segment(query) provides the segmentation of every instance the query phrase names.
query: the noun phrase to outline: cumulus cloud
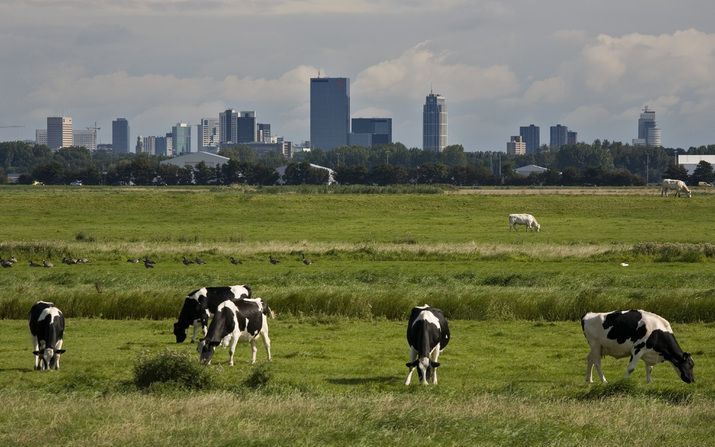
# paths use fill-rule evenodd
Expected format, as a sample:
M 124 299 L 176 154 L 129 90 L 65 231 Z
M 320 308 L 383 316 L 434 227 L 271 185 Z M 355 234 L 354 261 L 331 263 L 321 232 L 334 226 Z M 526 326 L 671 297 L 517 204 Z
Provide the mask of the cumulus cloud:
M 563 78 L 557 76 L 533 82 L 527 89 L 524 95 L 524 100 L 530 103 L 556 103 L 561 101 L 567 97 L 567 85 Z
M 423 98 L 432 85 L 434 90 L 446 96 L 451 102 L 460 102 L 502 97 L 512 94 L 518 89 L 518 82 L 514 73 L 505 65 L 495 65 L 484 67 L 451 62 L 447 53 L 436 53 L 429 49 L 427 43 L 421 43 L 409 49 L 396 58 L 387 60 L 367 68 L 359 73 L 353 89 L 368 97 L 378 99 L 397 97 L 413 99 Z

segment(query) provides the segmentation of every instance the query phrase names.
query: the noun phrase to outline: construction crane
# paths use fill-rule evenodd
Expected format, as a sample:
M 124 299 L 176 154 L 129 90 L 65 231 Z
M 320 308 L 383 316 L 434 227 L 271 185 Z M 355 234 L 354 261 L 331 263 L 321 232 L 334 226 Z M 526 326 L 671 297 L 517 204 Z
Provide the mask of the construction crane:
M 95 135 L 95 144 L 101 144 L 101 140 L 98 141 L 98 137 L 97 137 L 99 129 L 100 131 L 101 129 L 102 128 L 97 126 L 97 122 L 95 120 L 94 125 L 94 126 L 85 128 L 88 130 L 93 130 Z

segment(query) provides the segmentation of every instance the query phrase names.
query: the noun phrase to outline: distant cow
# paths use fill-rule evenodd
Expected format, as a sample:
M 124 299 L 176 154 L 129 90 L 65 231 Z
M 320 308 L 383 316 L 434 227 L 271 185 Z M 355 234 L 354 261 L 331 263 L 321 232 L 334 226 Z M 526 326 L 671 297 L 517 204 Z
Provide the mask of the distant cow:
M 434 384 L 437 384 L 437 377 L 436 368 L 440 366 L 438 359 L 439 355 L 446 347 L 450 339 L 448 324 L 441 310 L 425 305 L 412 308 L 408 323 L 407 332 L 407 340 L 410 347 L 410 361 L 405 365 L 410 369 L 404 385 L 409 385 L 415 368 L 417 369 L 420 383 L 427 385 L 431 376 Z
M 251 298 L 251 287 L 247 285 L 234 285 L 236 286 L 218 287 L 206 287 L 190 292 L 185 299 L 177 321 L 174 325 L 174 333 L 177 343 L 182 343 L 186 338 L 186 329 L 193 324 L 194 329 L 191 341 L 192 343 L 196 341 L 197 332 L 201 329 L 203 337 L 205 336 L 208 324 L 208 320 L 216 311 L 218 305 L 225 300 L 230 299 Z
M 686 193 L 689 198 L 693 195 L 687 186 L 682 180 L 668 179 L 663 179 L 661 187 L 661 196 L 667 196 L 670 189 L 675 191 L 675 196 L 680 197 L 682 192 Z
M 200 362 L 210 364 L 215 348 L 220 344 L 229 347 L 230 365 L 234 366 L 234 354 L 236 344 L 240 341 L 250 341 L 252 352 L 251 364 L 255 363 L 257 350 L 257 337 L 262 337 L 268 360 L 272 360 L 268 330 L 267 316 L 272 316 L 272 311 L 261 298 L 251 299 L 244 298 L 236 300 L 226 300 L 219 304 L 209 327 L 206 337 L 198 344 L 197 349 L 200 355 Z
M 509 224 L 509 230 L 516 230 L 516 225 L 524 225 L 527 231 L 530 230 L 540 231 L 540 224 L 536 220 L 533 215 L 529 214 L 511 214 L 508 216 Z
M 639 359 L 643 359 L 646 365 L 646 381 L 650 384 L 652 367 L 657 363 L 667 360 L 673 365 L 682 380 L 687 383 L 694 382 L 693 369 L 694 363 L 690 354 L 681 350 L 674 336 L 669 322 L 656 314 L 640 310 L 630 310 L 605 313 L 586 313 L 581 321 L 583 331 L 591 350 L 587 357 L 586 381 L 592 384 L 592 369 L 594 365 L 603 383 L 607 381 L 601 369 L 601 358 L 606 355 L 618 358 L 630 357 L 625 377 L 628 378 L 635 368 Z
M 33 342 L 33 354 L 35 355 L 34 370 L 60 369 L 60 355 L 66 351 L 62 347 L 65 322 L 62 312 L 50 302 L 39 301 L 31 307 L 29 315 L 29 326 Z

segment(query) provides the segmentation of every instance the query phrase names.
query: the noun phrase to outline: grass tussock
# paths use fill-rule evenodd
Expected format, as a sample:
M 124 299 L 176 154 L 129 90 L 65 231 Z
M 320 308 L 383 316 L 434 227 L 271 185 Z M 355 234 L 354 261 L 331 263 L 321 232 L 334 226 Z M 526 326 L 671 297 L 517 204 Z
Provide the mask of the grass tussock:
M 686 243 L 667 243 L 645 242 L 634 245 L 631 251 L 634 255 L 652 258 L 655 262 L 685 262 L 692 263 L 701 262 L 707 259 L 715 258 L 715 244 L 705 243 L 692 244 Z
M 215 378 L 210 369 L 203 366 L 197 361 L 196 357 L 189 354 L 166 349 L 158 353 L 153 354 L 145 353 L 138 358 L 134 368 L 134 385 L 143 390 L 181 389 L 186 390 L 202 390 L 211 389 L 215 384 Z

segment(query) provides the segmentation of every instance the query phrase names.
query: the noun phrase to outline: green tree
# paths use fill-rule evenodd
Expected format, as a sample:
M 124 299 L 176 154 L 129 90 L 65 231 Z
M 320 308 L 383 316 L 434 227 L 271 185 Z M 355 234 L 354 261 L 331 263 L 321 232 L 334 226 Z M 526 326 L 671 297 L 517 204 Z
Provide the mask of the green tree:
M 703 160 L 699 162 L 690 178 L 692 183 L 696 185 L 700 182 L 712 183 L 715 178 L 715 174 L 713 172 L 713 167 L 708 161 Z
M 688 172 L 686 168 L 681 165 L 675 163 L 671 163 L 666 169 L 663 174 L 663 178 L 683 180 L 684 181 L 688 179 Z

